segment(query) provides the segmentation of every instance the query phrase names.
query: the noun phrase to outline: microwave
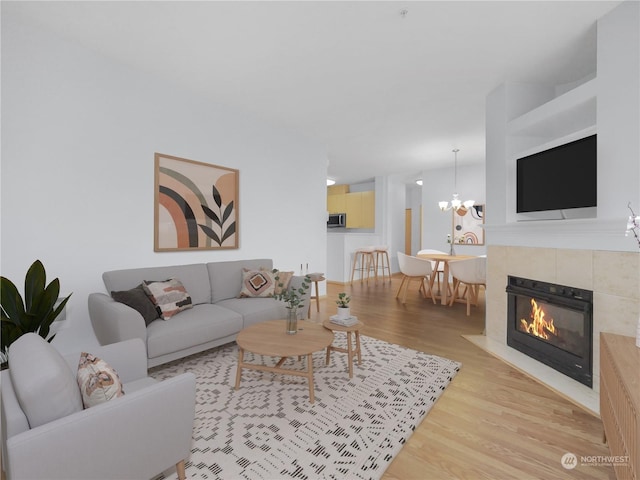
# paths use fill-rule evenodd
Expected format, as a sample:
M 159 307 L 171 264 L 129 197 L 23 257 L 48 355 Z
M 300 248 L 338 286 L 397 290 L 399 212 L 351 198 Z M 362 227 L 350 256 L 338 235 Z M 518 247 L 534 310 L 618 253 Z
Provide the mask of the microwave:
M 332 213 L 334 214 L 329 214 L 327 224 L 327 228 L 346 227 L 346 213 Z

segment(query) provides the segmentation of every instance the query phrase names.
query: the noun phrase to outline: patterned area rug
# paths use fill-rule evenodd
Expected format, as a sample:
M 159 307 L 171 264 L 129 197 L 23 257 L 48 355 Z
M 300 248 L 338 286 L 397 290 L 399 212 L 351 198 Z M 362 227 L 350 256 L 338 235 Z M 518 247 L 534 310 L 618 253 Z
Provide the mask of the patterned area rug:
M 155 379 L 165 379 L 187 371 L 197 376 L 196 413 L 191 457 L 186 464 L 187 478 L 233 480 L 279 479 L 284 478 L 311 479 L 378 479 L 459 370 L 462 364 L 447 359 L 408 349 L 361 335 L 362 365 L 355 364 L 353 379 L 348 378 L 346 354 L 332 352 L 330 365 L 325 365 L 325 352 L 316 352 L 313 356 L 315 384 L 315 404 L 308 403 L 308 383 L 303 377 L 287 376 L 244 369 L 239 390 L 234 390 L 238 348 L 234 343 L 155 368 L 149 372 Z M 245 353 L 247 360 L 274 366 L 277 359 Z M 296 357 L 287 359 L 284 367 L 303 368 L 304 356 L 299 365 Z M 335 345 L 344 344 L 344 334 L 336 333 Z M 160 478 L 178 478 L 174 475 Z

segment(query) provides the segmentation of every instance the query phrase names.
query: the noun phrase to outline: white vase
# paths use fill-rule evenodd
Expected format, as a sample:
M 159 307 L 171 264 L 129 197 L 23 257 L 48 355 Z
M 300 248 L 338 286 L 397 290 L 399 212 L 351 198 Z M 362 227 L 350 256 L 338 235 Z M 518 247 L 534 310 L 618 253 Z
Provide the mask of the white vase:
M 337 310 L 337 314 L 338 318 L 342 319 L 346 319 L 350 317 L 350 308 L 348 307 L 338 307 Z

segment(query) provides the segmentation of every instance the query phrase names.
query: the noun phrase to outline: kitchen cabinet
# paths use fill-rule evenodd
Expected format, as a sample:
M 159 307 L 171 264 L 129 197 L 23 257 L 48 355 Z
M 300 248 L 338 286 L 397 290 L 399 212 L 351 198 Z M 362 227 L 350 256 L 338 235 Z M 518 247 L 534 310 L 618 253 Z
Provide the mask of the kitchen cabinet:
M 346 228 L 365 228 L 370 229 L 375 227 L 375 195 L 374 191 L 367 191 L 363 192 L 355 192 L 346 194 L 346 211 L 347 216 L 346 223 Z
M 329 213 L 346 213 L 346 194 L 335 194 L 327 195 L 327 209 Z

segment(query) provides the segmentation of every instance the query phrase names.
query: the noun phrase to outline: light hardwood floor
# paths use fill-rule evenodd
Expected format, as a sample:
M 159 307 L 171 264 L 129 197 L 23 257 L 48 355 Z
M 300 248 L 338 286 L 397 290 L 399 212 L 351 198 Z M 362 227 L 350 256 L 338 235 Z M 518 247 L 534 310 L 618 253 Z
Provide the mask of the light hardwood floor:
M 400 283 L 400 276 L 394 276 L 391 282 L 354 282 L 353 286 L 327 283 L 327 297 L 320 299 L 320 314 L 312 303 L 312 319 L 321 321 L 335 313 L 337 293 L 345 291 L 351 295 L 351 312 L 365 323 L 362 334 L 418 350 L 456 360 L 462 363 L 462 369 L 388 468 L 383 480 L 508 479 L 520 480 L 583 479 L 616 479 L 612 466 L 581 462 L 581 456 L 610 456 L 608 448 L 602 441 L 603 431 L 600 419 L 464 339 L 461 335 L 482 333 L 484 328 L 484 291 L 479 306 L 467 317 L 464 303 L 446 307 L 423 298 L 417 293 L 417 283 L 412 283 L 405 306 L 394 298 Z M 578 466 L 571 470 L 563 468 L 560 462 L 562 456 L 569 452 L 577 456 Z
M 472 308 L 471 316 L 467 317 L 465 304 L 445 307 L 419 297 L 415 281 L 408 292 L 406 306 L 394 298 L 401 279 L 393 276 L 392 282 L 362 283 L 354 282 L 353 286 L 328 283 L 326 297 L 320 299 L 320 313 L 316 313 L 316 304 L 312 303 L 311 320 L 322 321 L 335 313 L 337 293 L 345 290 L 352 296 L 351 311 L 365 323 L 362 334 L 418 350 L 457 360 L 463 364 L 461 370 L 385 472 L 383 480 L 493 480 L 616 479 L 612 466 L 581 465 L 580 456 L 610 456 L 607 445 L 602 443 L 603 430 L 599 419 L 467 341 L 461 335 L 482 333 L 484 326 L 484 293 L 479 308 Z M 578 456 L 578 466 L 572 470 L 563 469 L 560 458 L 568 451 Z

